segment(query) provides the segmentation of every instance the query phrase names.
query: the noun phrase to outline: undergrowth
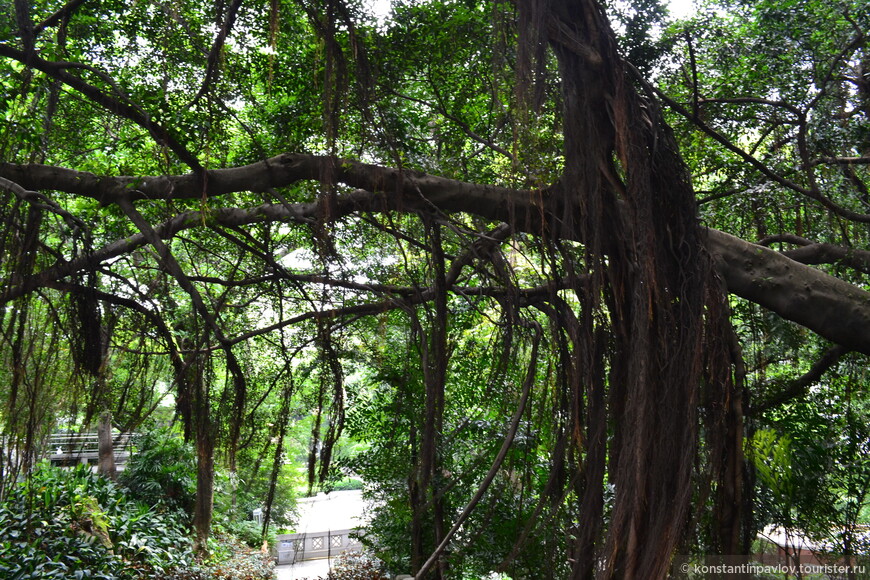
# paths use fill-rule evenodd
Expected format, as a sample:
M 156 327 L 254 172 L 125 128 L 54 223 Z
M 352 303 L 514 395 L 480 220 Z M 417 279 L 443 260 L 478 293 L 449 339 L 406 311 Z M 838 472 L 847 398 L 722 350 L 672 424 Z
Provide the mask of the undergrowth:
M 184 511 L 168 509 L 166 503 L 155 507 L 136 500 L 128 490 L 94 473 L 85 465 L 69 470 L 44 465 L 34 471 L 29 478 L 9 489 L 0 508 L 0 577 L 5 580 L 82 579 L 117 580 L 149 579 L 166 580 L 265 580 L 274 578 L 274 565 L 268 553 L 248 547 L 231 535 L 220 535 L 211 542 L 213 558 L 203 563 L 196 560 L 189 530 L 189 516 Z

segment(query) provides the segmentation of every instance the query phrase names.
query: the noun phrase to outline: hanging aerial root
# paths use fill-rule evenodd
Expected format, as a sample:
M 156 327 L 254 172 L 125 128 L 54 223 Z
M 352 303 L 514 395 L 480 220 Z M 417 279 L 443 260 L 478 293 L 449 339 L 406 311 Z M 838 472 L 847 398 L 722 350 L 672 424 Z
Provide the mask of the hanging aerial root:
M 555 206 L 565 208 L 553 237 L 569 234 L 583 242 L 585 267 L 590 273 L 588 288 L 576 294 L 583 316 L 589 317 L 574 340 L 577 352 L 601 352 L 607 363 L 598 365 L 595 376 L 585 375 L 581 384 L 595 386 L 573 398 L 591 403 L 607 389 L 607 418 L 613 438 L 584 449 L 588 466 L 601 464 L 602 452 L 607 454 L 608 481 L 615 495 L 604 539 L 584 535 L 573 578 L 665 578 L 673 552 L 684 534 L 694 483 L 693 476 L 698 450 L 700 393 L 703 388 L 717 389 L 703 378 L 728 376 L 729 370 L 705 369 L 705 365 L 730 365 L 730 360 L 712 360 L 703 356 L 707 344 L 721 339 L 724 326 L 707 302 L 717 297 L 711 260 L 705 251 L 689 177 L 671 132 L 662 119 L 656 104 L 638 94 L 617 51 L 615 39 L 602 9 L 592 0 L 551 2 L 550 43 L 558 59 L 562 76 L 565 128 L 565 171 L 553 194 L 564 198 Z M 602 519 L 597 480 L 588 480 L 580 515 L 581 527 Z M 600 417 L 587 415 L 588 426 L 601 425 Z

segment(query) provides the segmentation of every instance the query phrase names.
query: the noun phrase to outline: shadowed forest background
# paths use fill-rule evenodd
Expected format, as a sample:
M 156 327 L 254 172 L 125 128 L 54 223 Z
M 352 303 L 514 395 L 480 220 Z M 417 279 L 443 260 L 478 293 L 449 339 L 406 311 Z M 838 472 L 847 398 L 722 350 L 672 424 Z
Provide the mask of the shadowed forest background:
M 864 563 L 870 550 L 870 438 L 867 363 L 870 346 L 870 52 L 870 9 L 864 1 L 708 1 L 685 19 L 673 19 L 657 0 L 600 3 L 594 0 L 397 0 L 386 16 L 355 0 L 179 1 L 0 0 L 0 380 L 2 435 L 0 569 L 14 578 L 65 577 L 82 568 L 104 577 L 171 577 L 230 550 L 213 538 L 233 534 L 255 546 L 292 524 L 293 497 L 360 479 L 373 506 L 363 541 L 391 572 L 426 578 L 666 578 L 675 555 L 753 554 L 758 533 L 771 526 L 826 544 L 831 559 Z M 51 433 L 96 430 L 140 433 L 135 457 L 114 484 L 83 469 L 66 473 L 43 466 Z M 263 526 L 247 520 L 256 507 L 264 510 Z

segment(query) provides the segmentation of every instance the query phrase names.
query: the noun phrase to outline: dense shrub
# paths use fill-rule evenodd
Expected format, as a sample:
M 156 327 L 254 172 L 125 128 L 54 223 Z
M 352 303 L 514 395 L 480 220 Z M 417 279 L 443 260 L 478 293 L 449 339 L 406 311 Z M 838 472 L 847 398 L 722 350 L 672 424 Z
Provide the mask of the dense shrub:
M 252 520 L 246 520 L 244 521 L 232 521 L 226 525 L 226 530 L 240 541 L 250 548 L 260 548 L 264 540 L 262 536 L 262 524 Z M 275 533 L 270 529 L 265 539 L 267 545 L 274 545 Z
M 184 521 L 172 513 L 160 513 L 146 505 L 131 499 L 124 490 L 108 480 L 93 473 L 84 465 L 71 470 L 42 466 L 27 479 L 11 489 L 0 509 L 0 577 L 9 580 L 55 578 L 98 578 L 105 579 L 160 578 L 174 570 L 193 567 L 194 556 Z
M 206 578 L 213 580 L 269 580 L 275 577 L 275 564 L 270 552 L 247 546 L 234 537 L 227 535 L 218 535 L 213 542 L 228 553 L 215 558 L 205 566 Z
M 138 500 L 162 510 L 180 510 L 189 515 L 193 512 L 196 489 L 196 462 L 195 455 L 190 445 L 184 441 L 181 435 L 167 428 L 160 428 L 147 431 L 137 435 L 133 442 L 135 450 L 119 479 L 120 483 L 128 488 Z
M 159 580 L 266 580 L 274 578 L 274 564 L 269 554 L 246 546 L 232 535 L 222 535 L 211 540 L 212 559 L 204 563 L 196 563 L 185 514 L 178 510 L 166 510 L 166 503 L 158 503 L 158 509 L 133 499 L 129 490 L 93 473 L 84 465 L 71 470 L 43 466 L 34 472 L 29 479 L 11 489 L 0 509 L 0 577 L 4 580 L 30 580 L 60 578 L 120 580 L 145 578 Z
M 387 580 L 388 577 L 384 569 L 383 563 L 376 558 L 364 552 L 350 551 L 339 556 L 326 577 L 322 577 L 317 580 Z
M 225 534 L 219 534 L 209 539 L 209 546 L 212 556 L 207 562 L 188 568 L 178 569 L 153 577 L 159 580 L 275 580 L 275 565 L 274 560 L 269 553 L 256 549 L 251 549 L 244 545 L 234 536 Z
M 295 490 L 297 477 L 290 466 L 282 465 L 279 472 L 273 500 L 269 526 L 264 537 L 262 524 L 252 519 L 255 510 L 260 510 L 265 515 L 271 475 L 271 469 L 256 468 L 256 460 L 240 463 L 238 472 L 232 473 L 222 470 L 215 470 L 214 516 L 212 529 L 215 533 L 233 535 L 250 548 L 261 548 L 265 542 L 269 547 L 274 544 L 276 530 L 292 529 L 296 519 L 297 509 Z
M 361 479 L 352 477 L 344 477 L 334 482 L 329 482 L 327 486 L 328 491 L 341 491 L 360 490 L 364 489 L 364 484 Z

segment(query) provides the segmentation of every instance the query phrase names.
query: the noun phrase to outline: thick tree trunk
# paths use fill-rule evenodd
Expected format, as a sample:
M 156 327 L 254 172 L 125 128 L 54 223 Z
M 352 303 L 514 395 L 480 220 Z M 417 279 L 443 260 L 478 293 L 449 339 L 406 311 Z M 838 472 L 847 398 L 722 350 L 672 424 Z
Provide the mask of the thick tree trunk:
M 414 467 L 408 478 L 408 496 L 411 514 L 410 535 L 410 573 L 416 575 L 425 560 L 424 547 L 424 535 L 423 508 L 425 504 L 425 499 L 420 489 L 418 478 L 418 470 Z M 411 451 L 411 466 L 417 467 L 419 460 L 418 438 L 416 426 L 411 422 L 409 436 L 409 447 Z
M 208 390 L 204 380 L 201 355 L 194 355 L 189 374 L 192 378 L 193 400 L 193 415 L 192 420 L 197 460 L 197 471 L 196 494 L 192 523 L 196 537 L 196 552 L 201 557 L 208 557 L 207 541 L 210 535 L 213 509 L 214 463 L 215 444 Z
M 207 431 L 197 435 L 196 445 L 197 459 L 197 474 L 196 497 L 193 518 L 193 525 L 196 536 L 196 551 L 201 557 L 208 556 L 207 541 L 210 535 L 211 524 L 213 511 L 214 469 L 214 442 L 211 432 Z
M 184 423 L 186 440 L 194 440 L 197 459 L 196 476 L 196 493 L 191 523 L 195 533 L 195 548 L 197 555 L 203 558 L 208 556 L 208 547 L 207 542 L 210 534 L 213 511 L 214 462 L 215 446 L 215 429 L 211 413 L 209 391 L 205 376 L 206 355 L 196 352 L 198 348 L 196 342 L 186 338 L 183 343 L 184 348 L 190 351 L 182 367 L 178 382 L 179 388 L 176 405 Z
M 98 470 L 100 474 L 112 480 L 116 480 L 116 468 L 114 452 L 112 432 L 111 411 L 106 410 L 101 414 L 98 425 Z
M 715 467 L 720 470 L 716 498 L 714 519 L 719 528 L 715 530 L 717 547 L 720 554 L 729 555 L 737 555 L 743 553 L 742 533 L 744 528 L 745 511 L 744 486 L 745 477 L 744 468 L 744 425 L 741 397 L 733 397 L 725 414 L 724 439 L 721 460 L 722 464 Z

